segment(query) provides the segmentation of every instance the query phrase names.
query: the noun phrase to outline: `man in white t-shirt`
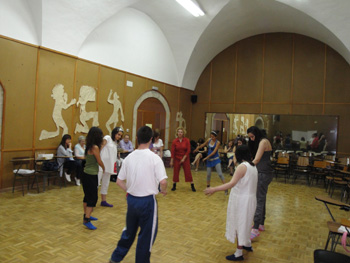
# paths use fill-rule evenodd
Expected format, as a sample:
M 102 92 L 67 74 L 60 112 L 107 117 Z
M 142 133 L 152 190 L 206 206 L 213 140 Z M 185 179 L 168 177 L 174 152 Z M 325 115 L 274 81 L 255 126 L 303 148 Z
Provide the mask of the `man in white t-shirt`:
M 158 187 L 160 184 L 160 192 L 165 196 L 167 193 L 167 177 L 165 168 L 162 159 L 157 155 L 150 151 L 149 147 L 151 143 L 153 134 L 152 129 L 144 125 L 137 131 L 138 149 L 129 154 L 124 160 L 123 164 L 118 176 L 117 182 L 118 186 L 128 193 L 127 198 L 128 210 L 127 208 L 126 226 L 123 231 L 120 239 L 116 248 L 112 254 L 110 262 L 114 263 L 122 261 L 128 252 L 134 240 L 139 227 L 142 228 L 138 236 L 138 241 L 136 251 L 136 263 L 150 262 L 151 249 L 156 237 L 158 225 L 157 212 L 157 204 L 155 196 L 159 193 Z

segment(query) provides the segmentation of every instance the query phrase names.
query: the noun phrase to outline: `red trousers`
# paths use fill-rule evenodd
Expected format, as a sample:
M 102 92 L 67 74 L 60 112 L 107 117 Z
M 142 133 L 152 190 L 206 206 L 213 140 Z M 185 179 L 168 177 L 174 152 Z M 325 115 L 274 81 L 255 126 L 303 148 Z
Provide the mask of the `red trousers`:
M 191 172 L 190 162 L 189 158 L 185 158 L 187 159 L 181 164 L 180 162 L 181 160 L 174 158 L 173 161 L 174 169 L 173 178 L 173 182 L 175 183 L 179 182 L 179 174 L 181 165 L 183 166 L 185 177 L 185 182 L 192 182 L 193 180 Z

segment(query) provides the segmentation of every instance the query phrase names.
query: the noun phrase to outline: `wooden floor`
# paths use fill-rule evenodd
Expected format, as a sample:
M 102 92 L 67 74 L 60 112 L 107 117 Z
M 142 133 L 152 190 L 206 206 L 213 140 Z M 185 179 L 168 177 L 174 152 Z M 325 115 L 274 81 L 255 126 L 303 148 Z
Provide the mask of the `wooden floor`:
M 112 182 L 109 188 L 108 201 L 116 206 L 107 209 L 98 205 L 93 214 L 100 219 L 94 224 L 99 228 L 95 231 L 89 231 L 82 224 L 82 202 L 83 192 L 81 187 L 70 185 L 61 189 L 54 185 L 44 193 L 37 194 L 35 188 L 23 197 L 21 191 L 0 193 L 0 262 L 107 262 L 119 238 L 125 223 L 126 202 L 124 193 Z M 160 263 L 193 262 L 228 262 L 224 257 L 233 253 L 236 245 L 226 240 L 225 235 L 226 211 L 228 198 L 222 191 L 210 197 L 205 196 L 202 191 L 205 187 L 206 176 L 205 171 L 193 172 L 197 193 L 192 193 L 182 174 L 176 192 L 170 192 L 172 171 L 167 169 L 169 178 L 168 195 L 164 197 L 160 195 L 157 197 L 159 206 L 159 229 L 157 238 L 152 251 L 151 261 Z M 313 251 L 324 247 L 328 232 L 325 223 L 330 217 L 324 205 L 314 199 L 315 195 L 326 194 L 322 185 L 307 187 L 305 181 L 300 181 L 295 184 L 285 183 L 282 179 L 277 181 L 274 179 L 270 186 L 268 194 L 266 229 L 253 243 L 254 253 L 243 252 L 246 262 L 262 263 L 281 262 L 313 262 Z M 349 218 L 350 213 L 333 207 L 331 209 L 336 218 Z M 123 262 L 134 262 L 136 241 Z M 221 184 L 217 174 L 212 174 L 212 185 Z M 342 247 L 338 246 L 336 251 L 345 253 Z M 226 179 L 230 180 L 230 176 L 225 174 Z M 339 198 L 339 193 L 336 193 L 335 198 Z

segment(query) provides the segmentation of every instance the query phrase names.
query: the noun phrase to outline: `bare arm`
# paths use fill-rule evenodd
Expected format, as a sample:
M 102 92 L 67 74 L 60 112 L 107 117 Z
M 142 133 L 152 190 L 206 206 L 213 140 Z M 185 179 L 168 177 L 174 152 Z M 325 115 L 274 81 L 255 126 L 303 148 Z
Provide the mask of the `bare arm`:
M 102 169 L 104 173 L 105 172 L 105 168 L 104 164 L 101 159 L 100 154 L 100 149 L 97 147 L 99 146 L 93 145 L 92 149 L 92 153 L 95 157 L 97 161 L 97 162 Z
M 255 165 L 259 163 L 265 151 L 270 150 L 268 149 L 272 147 L 268 146 L 270 145 L 269 141 L 266 139 L 262 139 L 259 144 L 259 146 L 257 152 L 253 161 L 253 162 Z
M 202 148 L 208 145 L 210 138 L 208 138 L 207 141 L 202 144 L 198 146 L 197 147 L 194 151 L 194 152 L 198 152 L 200 148 Z
M 218 191 L 224 191 L 228 189 L 233 188 L 239 181 L 239 180 L 245 176 L 247 169 L 247 168 L 244 164 L 240 164 L 237 168 L 231 181 L 225 184 L 223 184 L 219 186 L 211 188 L 211 187 L 204 190 L 204 193 L 207 195 L 211 195 Z
M 167 193 L 167 181 L 166 179 L 162 179 L 164 180 L 160 181 L 160 190 L 162 191 L 160 191 L 163 195 L 164 197 Z
M 124 180 L 119 180 L 121 179 L 117 178 L 117 182 L 116 182 L 118 186 L 126 192 L 127 188 L 126 189 L 126 184 Z
M 224 151 L 226 153 L 229 151 L 229 147 L 228 149 L 227 146 L 225 146 Z
M 215 152 L 217 152 L 220 145 L 220 143 L 218 140 L 215 148 L 211 154 L 210 154 L 205 158 L 202 160 L 204 161 L 208 159 L 215 154 L 217 153 Z
M 160 157 L 163 158 L 163 146 L 161 146 L 160 149 Z

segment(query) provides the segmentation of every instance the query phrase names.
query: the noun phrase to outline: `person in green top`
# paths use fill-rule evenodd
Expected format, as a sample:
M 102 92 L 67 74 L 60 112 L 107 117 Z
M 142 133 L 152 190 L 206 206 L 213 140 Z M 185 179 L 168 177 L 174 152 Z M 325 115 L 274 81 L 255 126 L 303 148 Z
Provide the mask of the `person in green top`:
M 82 178 L 82 182 L 84 193 L 83 205 L 84 209 L 84 216 L 83 223 L 87 228 L 91 230 L 95 230 L 96 228 L 91 222 L 91 220 L 95 221 L 98 219 L 91 216 L 93 209 L 96 205 L 98 198 L 98 179 L 99 165 L 105 173 L 105 167 L 100 157 L 100 152 L 103 139 L 103 134 L 101 129 L 97 127 L 92 127 L 89 131 L 86 140 L 85 160 L 86 160 L 84 171 Z

